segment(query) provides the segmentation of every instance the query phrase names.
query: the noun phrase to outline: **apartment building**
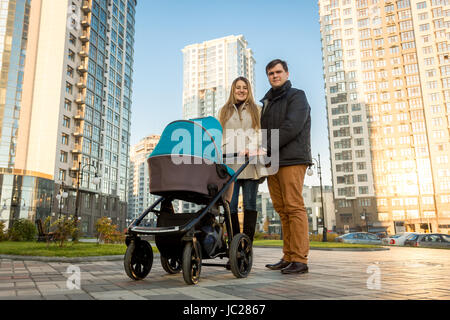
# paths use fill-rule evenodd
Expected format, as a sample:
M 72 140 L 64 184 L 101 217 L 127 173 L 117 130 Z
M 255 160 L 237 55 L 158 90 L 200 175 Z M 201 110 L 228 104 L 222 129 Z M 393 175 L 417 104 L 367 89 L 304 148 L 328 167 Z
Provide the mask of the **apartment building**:
M 151 195 L 149 191 L 150 182 L 149 179 L 149 169 L 147 161 L 148 157 L 156 147 L 160 139 L 160 135 L 150 135 L 144 138 L 131 148 L 130 157 L 129 193 L 128 200 L 128 219 L 133 220 L 137 218 L 152 204 L 160 197 Z M 148 218 L 155 220 L 153 216 Z
M 362 230 L 366 224 L 369 230 L 375 232 L 386 230 L 391 233 L 402 231 L 437 232 L 447 232 L 450 224 L 450 175 L 449 168 L 450 144 L 449 136 L 450 92 L 449 87 L 450 65 L 448 46 L 450 35 L 450 4 L 448 0 L 319 0 L 330 150 L 338 232 Z
M 1 123 L 2 132 L 9 132 L 10 143 L 2 137 L 1 164 L 3 179 L 13 182 L 3 183 L 2 202 L 11 208 L 2 211 L 2 219 L 9 221 L 26 216 L 31 220 L 42 219 L 60 209 L 56 195 L 64 190 L 70 195 L 61 205 L 65 214 L 75 214 L 81 218 L 84 232 L 92 233 L 96 219 L 103 215 L 114 216 L 123 227 L 125 223 L 127 188 L 131 99 L 135 14 L 136 0 L 15 0 L 2 0 L 0 23 L 7 27 L 0 30 L 10 32 L 15 41 L 8 49 L 8 35 L 3 36 L 2 76 L 11 78 L 14 72 L 18 83 L 16 93 L 7 92 L 0 102 L 12 103 L 11 97 L 15 98 L 15 109 L 5 111 L 11 121 Z M 10 87 L 2 81 L 0 88 L 10 92 Z M 16 67 L 10 64 L 7 70 L 6 59 L 10 59 Z
M 251 83 L 254 91 L 255 85 L 255 73 L 254 69 L 255 63 L 252 50 L 248 47 L 248 43 L 242 35 L 235 36 L 234 35 L 226 37 L 189 45 L 182 49 L 183 55 L 183 118 L 186 119 L 198 118 L 208 116 L 217 116 L 220 109 L 228 100 L 232 83 L 237 77 L 242 76 L 246 77 Z
M 308 216 L 309 226 L 309 232 L 317 232 L 322 235 L 322 220 L 325 219 L 325 226 L 329 232 L 336 229 L 335 203 L 334 204 L 333 187 L 324 185 L 321 192 L 320 186 L 307 186 L 305 185 L 303 189 L 303 197 Z M 323 196 L 323 209 L 322 206 L 322 194 Z

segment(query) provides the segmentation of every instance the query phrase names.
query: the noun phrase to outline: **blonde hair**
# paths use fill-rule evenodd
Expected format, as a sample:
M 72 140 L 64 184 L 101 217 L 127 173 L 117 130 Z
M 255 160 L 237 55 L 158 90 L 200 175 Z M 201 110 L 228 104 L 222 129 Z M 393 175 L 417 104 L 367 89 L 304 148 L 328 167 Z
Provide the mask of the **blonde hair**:
M 241 81 L 245 82 L 248 89 L 248 96 L 245 102 L 249 111 L 252 119 L 252 127 L 256 130 L 260 129 L 260 121 L 258 107 L 255 102 L 254 99 L 251 86 L 249 80 L 244 77 L 239 77 L 233 81 L 229 98 L 225 105 L 221 108 L 219 115 L 219 121 L 223 128 L 227 122 L 232 116 L 235 110 L 234 105 L 238 102 L 235 97 L 234 93 L 236 89 L 237 82 Z M 241 109 L 239 109 L 238 111 L 240 116 Z

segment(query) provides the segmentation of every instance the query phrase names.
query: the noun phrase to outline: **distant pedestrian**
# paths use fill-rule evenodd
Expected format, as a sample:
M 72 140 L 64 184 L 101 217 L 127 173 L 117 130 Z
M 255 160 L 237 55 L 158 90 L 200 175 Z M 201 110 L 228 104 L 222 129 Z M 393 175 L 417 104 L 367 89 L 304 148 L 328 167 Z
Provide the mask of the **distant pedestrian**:
M 306 170 L 312 163 L 310 135 L 311 124 L 310 107 L 304 91 L 293 88 L 289 78 L 289 70 L 286 62 L 278 59 L 269 63 L 266 68 L 266 72 L 271 88 L 262 100 L 263 104 L 261 119 L 261 128 L 268 130 L 268 139 L 264 142 L 269 157 L 272 157 L 274 153 L 278 153 L 279 163 L 279 171 L 275 174 L 268 177 L 268 186 L 274 208 L 280 216 L 283 238 L 283 251 L 284 255 L 278 263 L 265 265 L 268 269 L 279 270 L 284 274 L 301 273 L 308 273 L 309 237 L 307 212 L 305 208 L 302 193 Z M 272 150 L 270 132 L 275 129 L 279 131 L 279 147 Z
M 224 154 L 237 154 L 246 155 L 256 154 L 260 146 L 260 118 L 261 108 L 256 105 L 253 97 L 251 85 L 248 79 L 240 77 L 233 81 L 229 98 L 227 102 L 221 109 L 219 113 L 219 120 L 223 128 L 223 141 L 222 145 Z M 233 194 L 230 206 L 233 234 L 240 234 L 240 226 L 238 216 L 238 206 L 240 189 L 242 188 L 243 196 L 243 206 L 244 212 L 243 233 L 247 235 L 253 242 L 257 220 L 256 199 L 259 185 L 263 176 L 261 170 L 265 167 L 255 164 L 250 164 L 238 177 L 237 181 L 234 184 Z M 243 165 L 238 163 L 236 164 L 228 164 L 230 168 L 236 171 Z

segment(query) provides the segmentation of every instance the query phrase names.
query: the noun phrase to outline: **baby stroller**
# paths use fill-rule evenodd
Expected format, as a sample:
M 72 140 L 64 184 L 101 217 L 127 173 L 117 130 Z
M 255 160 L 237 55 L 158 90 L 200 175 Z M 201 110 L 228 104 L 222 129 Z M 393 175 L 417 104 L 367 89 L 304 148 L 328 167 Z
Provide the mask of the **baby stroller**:
M 220 123 L 212 116 L 207 118 L 175 121 L 166 127 L 157 146 L 148 159 L 150 182 L 150 193 L 161 197 L 138 218 L 133 221 L 128 228 L 126 240 L 127 249 L 124 259 L 124 267 L 127 274 L 132 280 L 142 280 L 150 273 L 153 262 L 152 247 L 148 241 L 141 239 L 141 236 L 154 236 L 156 245 L 160 253 L 161 266 L 168 274 L 182 273 L 185 282 L 190 285 L 199 283 L 202 266 L 220 266 L 232 271 L 233 275 L 238 278 L 246 278 L 251 271 L 253 258 L 252 243 L 249 237 L 241 233 L 233 234 L 229 207 L 234 182 L 249 163 L 249 158 L 236 173 L 223 163 L 223 156 L 221 152 L 222 130 Z M 174 202 L 179 200 L 198 205 L 201 209 L 194 213 L 175 213 Z M 157 219 L 155 227 L 141 226 L 142 221 L 150 213 L 156 214 Z M 228 258 L 227 263 L 203 263 L 204 259 Z

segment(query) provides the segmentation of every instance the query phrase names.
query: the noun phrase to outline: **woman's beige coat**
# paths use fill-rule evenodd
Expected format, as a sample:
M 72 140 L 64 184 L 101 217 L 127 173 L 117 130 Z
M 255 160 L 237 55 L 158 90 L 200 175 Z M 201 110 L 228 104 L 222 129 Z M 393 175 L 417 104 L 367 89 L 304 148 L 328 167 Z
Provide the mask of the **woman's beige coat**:
M 231 117 L 223 127 L 223 131 L 222 150 L 223 154 L 230 154 L 242 152 L 247 149 L 250 151 L 257 151 L 261 146 L 261 131 L 252 129 L 252 118 L 246 104 L 241 107 L 241 112 L 239 113 L 238 109 L 234 106 L 235 110 Z M 265 166 L 257 164 L 251 164 L 239 175 L 238 179 L 247 179 L 258 180 L 263 177 L 267 176 L 267 174 Z M 236 172 L 243 164 L 238 163 L 234 164 L 226 164 Z M 262 108 L 258 107 L 259 118 L 260 117 Z

